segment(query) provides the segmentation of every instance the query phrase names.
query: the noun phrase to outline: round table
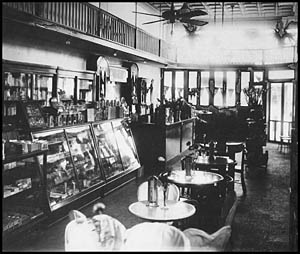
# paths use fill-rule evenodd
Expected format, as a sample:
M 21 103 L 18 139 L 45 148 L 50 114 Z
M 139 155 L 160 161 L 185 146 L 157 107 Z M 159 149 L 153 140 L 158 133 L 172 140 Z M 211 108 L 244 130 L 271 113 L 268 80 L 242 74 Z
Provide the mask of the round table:
M 220 156 L 215 156 L 215 158 L 210 160 L 208 156 L 205 157 L 199 156 L 198 157 L 195 161 L 196 168 L 197 167 L 203 166 L 207 166 L 211 167 L 216 168 L 229 165 L 234 165 L 235 163 L 235 161 L 229 158 Z
M 186 171 L 184 170 L 178 171 L 180 170 L 175 170 L 177 171 L 172 171 L 170 175 L 167 177 L 168 181 L 180 186 L 187 187 L 196 187 L 204 185 L 209 185 L 217 183 L 223 180 L 225 178 L 219 174 L 211 172 L 201 171 L 192 170 L 191 172 L 191 176 L 186 176 Z
M 219 156 L 215 156 L 214 159 L 209 159 L 208 155 L 207 157 L 198 156 L 198 157 L 195 161 L 195 168 L 212 172 L 216 172 L 223 176 L 226 180 L 227 184 L 226 185 L 226 189 L 229 190 L 234 190 L 234 181 L 229 180 L 234 178 L 234 168 L 236 164 L 237 163 L 233 160 L 227 157 Z M 228 183 L 227 181 L 228 178 Z
M 152 221 L 163 222 L 165 222 L 179 220 L 187 218 L 191 216 L 196 212 L 196 208 L 192 205 L 187 203 L 178 201 L 168 200 L 166 204 L 168 208 L 166 209 L 161 206 L 154 207 L 148 205 L 148 201 L 139 201 L 131 204 L 128 209 L 133 214 L 140 218 Z

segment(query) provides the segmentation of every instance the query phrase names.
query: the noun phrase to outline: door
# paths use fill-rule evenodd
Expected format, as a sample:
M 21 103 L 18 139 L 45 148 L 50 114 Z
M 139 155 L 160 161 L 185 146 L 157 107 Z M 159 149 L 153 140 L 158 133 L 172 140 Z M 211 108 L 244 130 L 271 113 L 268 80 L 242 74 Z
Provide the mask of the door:
M 291 136 L 292 119 L 293 111 L 293 82 L 274 82 L 270 84 L 270 114 L 268 126 L 269 126 L 269 130 L 268 137 L 269 141 L 273 141 L 278 142 L 280 141 L 280 136 Z

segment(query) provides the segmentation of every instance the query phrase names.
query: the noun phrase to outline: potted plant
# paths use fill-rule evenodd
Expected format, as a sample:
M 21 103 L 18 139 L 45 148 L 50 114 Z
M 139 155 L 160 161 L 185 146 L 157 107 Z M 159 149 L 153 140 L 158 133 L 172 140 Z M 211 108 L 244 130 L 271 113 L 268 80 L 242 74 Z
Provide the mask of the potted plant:
M 264 85 L 262 87 L 258 87 L 251 85 L 247 88 L 244 88 L 243 91 L 246 97 L 246 100 L 249 107 L 250 113 L 250 118 L 253 120 L 258 120 L 263 118 L 263 97 L 267 91 Z

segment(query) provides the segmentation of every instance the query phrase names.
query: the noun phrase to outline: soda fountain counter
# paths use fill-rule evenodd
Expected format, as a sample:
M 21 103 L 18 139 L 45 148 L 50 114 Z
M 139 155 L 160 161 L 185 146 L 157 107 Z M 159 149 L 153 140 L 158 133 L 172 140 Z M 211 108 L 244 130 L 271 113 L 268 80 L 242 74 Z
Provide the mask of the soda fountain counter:
M 191 144 L 194 142 L 195 124 L 196 118 L 191 118 L 169 124 L 144 123 L 138 122 L 133 122 L 130 124 L 136 146 L 141 163 L 144 166 L 145 174 L 146 175 L 156 174 L 160 172 L 157 163 L 158 157 L 161 156 L 165 158 L 167 163 L 171 163 L 172 161 L 177 159 L 182 153 L 188 149 L 188 146 L 186 144 L 189 140 Z

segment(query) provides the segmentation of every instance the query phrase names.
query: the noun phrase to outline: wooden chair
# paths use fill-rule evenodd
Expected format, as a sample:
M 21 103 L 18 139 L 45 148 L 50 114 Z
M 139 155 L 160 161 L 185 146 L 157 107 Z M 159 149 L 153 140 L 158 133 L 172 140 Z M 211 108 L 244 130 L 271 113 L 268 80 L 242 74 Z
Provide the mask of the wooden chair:
M 230 151 L 229 149 L 228 153 L 230 158 L 235 160 L 237 163 L 237 164 L 234 168 L 234 173 L 236 173 L 240 174 L 240 180 L 236 180 L 234 176 L 234 182 L 242 185 L 243 194 L 246 195 L 247 191 L 245 181 L 245 171 L 247 159 L 247 151 L 244 144 L 242 144 L 231 148 L 232 150 Z M 236 158 L 239 157 L 239 160 Z
M 242 185 L 243 194 L 246 195 L 247 191 L 246 189 L 245 178 L 245 170 L 247 163 L 247 151 L 244 144 L 241 142 L 237 142 L 236 145 L 230 145 L 227 146 L 228 148 L 226 152 L 223 151 L 219 152 L 218 150 L 218 155 L 226 156 L 235 161 L 237 163 L 236 164 L 232 169 L 228 169 L 228 171 L 233 170 L 232 174 L 229 171 L 229 175 L 233 175 L 232 176 L 234 183 L 237 183 Z M 240 180 L 236 180 L 235 177 L 235 173 L 241 174 L 240 175 Z
M 219 225 L 214 229 L 209 232 L 203 228 L 199 228 L 191 227 L 188 228 L 183 231 L 190 241 L 191 246 L 191 250 L 196 251 L 232 251 L 232 246 L 233 244 L 232 239 L 233 227 L 233 222 L 236 211 L 238 204 L 238 200 L 234 191 L 230 196 L 226 198 L 226 201 L 223 206 L 222 215 Z

